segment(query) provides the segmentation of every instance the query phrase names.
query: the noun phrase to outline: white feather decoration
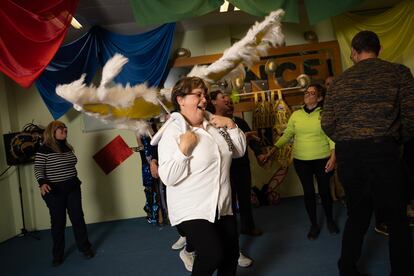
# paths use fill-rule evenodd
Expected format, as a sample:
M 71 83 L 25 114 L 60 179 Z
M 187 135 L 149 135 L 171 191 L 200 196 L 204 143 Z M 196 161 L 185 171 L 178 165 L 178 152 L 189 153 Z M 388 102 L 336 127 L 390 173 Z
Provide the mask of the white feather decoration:
M 167 100 L 171 101 L 171 89 L 163 89 L 160 91 L 156 88 L 148 87 L 146 83 L 133 86 L 111 85 L 113 80 L 121 71 L 123 67 L 129 60 L 120 54 L 115 54 L 105 65 L 102 72 L 102 78 L 98 88 L 92 85 L 88 86 L 84 83 L 85 77 L 85 73 L 77 80 L 68 84 L 58 85 L 56 89 L 56 93 L 66 100 L 72 103 L 75 109 L 97 118 L 104 122 L 110 122 L 120 129 L 127 129 L 132 130 L 138 135 L 148 135 L 149 131 L 149 126 L 146 121 L 139 116 L 129 117 L 127 109 L 133 107 L 138 111 L 143 105 L 147 106 L 146 102 L 165 108 L 158 96 L 163 95 Z M 221 58 L 208 66 L 195 66 L 187 76 L 197 76 L 208 82 L 213 83 L 222 80 L 230 80 L 241 76 L 245 76 L 244 66 L 250 67 L 262 57 L 266 55 L 269 49 L 283 44 L 284 40 L 284 36 L 281 29 L 281 19 L 284 14 L 284 10 L 279 10 L 271 13 L 260 23 L 256 22 L 255 25 L 250 28 L 245 37 L 224 52 Z M 106 111 L 104 112 L 91 111 L 84 105 L 107 105 L 107 107 L 101 109 Z M 117 114 L 112 108 L 125 109 Z M 145 102 L 139 101 L 142 98 Z
M 243 39 L 237 42 L 231 47 L 224 51 L 223 56 L 218 60 L 208 66 L 195 66 L 187 76 L 196 76 L 202 78 L 207 81 L 213 83 L 218 81 L 232 79 L 230 78 L 236 74 L 227 75 L 240 64 L 250 67 L 256 62 L 260 61 L 260 57 L 265 56 L 270 48 L 279 46 L 284 44 L 284 36 L 281 29 L 281 20 L 284 14 L 283 10 L 280 9 L 272 12 L 260 23 L 257 22 L 251 27 Z M 240 75 L 238 72 L 236 76 Z

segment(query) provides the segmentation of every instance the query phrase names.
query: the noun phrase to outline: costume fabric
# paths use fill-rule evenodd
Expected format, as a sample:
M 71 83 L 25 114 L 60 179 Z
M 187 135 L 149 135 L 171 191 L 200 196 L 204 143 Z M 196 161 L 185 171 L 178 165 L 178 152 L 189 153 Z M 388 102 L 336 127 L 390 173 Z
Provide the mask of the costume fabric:
M 165 187 L 161 181 L 152 177 L 150 169 L 150 164 L 153 159 L 157 160 L 158 156 L 157 151 L 157 147 L 150 145 L 150 137 L 144 136 L 140 138 L 144 149 L 140 151 L 142 174 L 142 182 L 144 186 L 144 190 L 146 198 L 146 202 L 143 210 L 147 213 L 147 221 L 152 224 L 156 224 L 161 225 L 167 222 L 167 209 L 165 195 Z

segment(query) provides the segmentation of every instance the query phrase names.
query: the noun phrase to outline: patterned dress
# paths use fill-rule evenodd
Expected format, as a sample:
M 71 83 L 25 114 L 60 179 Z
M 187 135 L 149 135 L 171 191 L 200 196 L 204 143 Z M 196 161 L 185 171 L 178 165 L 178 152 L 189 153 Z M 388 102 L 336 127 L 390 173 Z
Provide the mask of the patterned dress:
M 150 167 L 151 160 L 158 159 L 156 146 L 150 146 L 150 137 L 142 137 L 140 138 L 143 148 L 140 152 L 142 168 L 142 181 L 144 186 L 144 190 L 146 198 L 146 203 L 144 209 L 147 214 L 147 221 L 152 224 L 163 225 L 168 223 L 165 188 L 164 184 L 158 179 L 153 178 L 151 174 Z

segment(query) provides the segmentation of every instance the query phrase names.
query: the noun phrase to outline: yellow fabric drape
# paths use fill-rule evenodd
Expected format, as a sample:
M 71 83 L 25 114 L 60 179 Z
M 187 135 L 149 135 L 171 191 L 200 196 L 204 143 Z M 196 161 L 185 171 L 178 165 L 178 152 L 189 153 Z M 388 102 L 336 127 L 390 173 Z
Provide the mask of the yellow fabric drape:
M 403 64 L 407 66 L 414 72 L 414 38 L 413 34 L 414 26 L 414 1 L 410 0 L 405 0 L 383 13 L 372 16 L 362 16 L 348 13 L 333 18 L 333 23 L 337 38 L 341 49 L 342 59 L 345 68 L 349 68 L 352 64 L 350 56 L 351 41 L 354 35 L 360 31 L 365 30 L 373 31 L 378 34 L 381 44 L 383 48 L 379 56 L 380 58 L 391 62 L 395 62 Z

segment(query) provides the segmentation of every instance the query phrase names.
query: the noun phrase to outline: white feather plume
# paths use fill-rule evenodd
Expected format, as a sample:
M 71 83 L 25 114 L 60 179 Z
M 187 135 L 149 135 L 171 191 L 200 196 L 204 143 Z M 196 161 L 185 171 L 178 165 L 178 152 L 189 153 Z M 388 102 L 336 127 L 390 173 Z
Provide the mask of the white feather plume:
M 116 54 L 105 64 L 102 75 L 102 79 L 99 88 L 93 85 L 87 86 L 85 83 L 85 73 L 77 80 L 68 84 L 58 85 L 56 88 L 57 95 L 72 103 L 75 109 L 88 115 L 99 119 L 105 123 L 110 123 L 120 129 L 129 129 L 140 135 L 147 135 L 148 131 L 148 124 L 145 120 L 141 120 L 128 118 L 119 118 L 109 114 L 104 115 L 85 110 L 83 106 L 86 104 L 106 104 L 118 108 L 127 108 L 133 106 L 136 99 L 141 98 L 152 104 L 159 105 L 158 96 L 158 89 L 153 87 L 148 87 L 146 83 L 139 84 L 131 87 L 130 85 L 123 86 L 119 84 L 111 86 L 109 85 L 113 79 L 121 70 L 128 60 L 120 54 Z
M 97 95 L 100 100 L 103 101 L 106 95 L 105 95 L 107 91 L 107 87 L 112 81 L 121 71 L 124 65 L 128 62 L 128 58 L 127 58 L 122 55 L 118 53 L 116 53 L 112 58 L 107 61 L 103 68 L 101 82 L 97 90 Z
M 104 87 L 110 83 L 111 83 L 114 78 L 120 73 L 124 65 L 128 62 L 128 58 L 118 53 L 116 53 L 112 58 L 108 60 L 106 64 L 104 66 L 102 72 L 102 77 L 100 85 L 100 87 Z
M 165 97 L 166 100 L 170 102 L 171 102 L 171 98 L 172 88 L 163 88 L 160 90 L 160 94 Z
M 244 64 L 244 66 L 251 67 L 254 63 L 259 61 L 261 56 L 265 56 L 270 48 L 279 46 L 284 44 L 284 36 L 281 29 L 281 20 L 284 14 L 283 10 L 280 9 L 272 12 L 260 23 L 257 22 L 250 28 L 245 37 L 226 50 L 221 58 L 208 66 L 195 66 L 187 76 L 196 76 L 213 83 L 220 80 L 231 79 L 234 73 L 229 76 L 228 73 L 230 72 L 240 64 Z M 220 79 L 216 79 L 218 75 Z

